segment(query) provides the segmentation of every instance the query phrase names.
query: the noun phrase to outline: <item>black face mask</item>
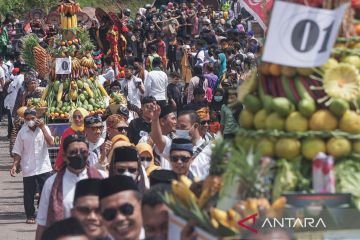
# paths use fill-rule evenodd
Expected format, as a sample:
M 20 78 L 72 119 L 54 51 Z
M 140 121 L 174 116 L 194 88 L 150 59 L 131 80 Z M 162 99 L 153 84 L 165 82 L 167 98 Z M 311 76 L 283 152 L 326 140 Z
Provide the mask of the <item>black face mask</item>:
M 87 157 L 86 157 L 81 153 L 76 155 L 72 156 L 69 156 L 67 157 L 69 161 L 68 166 L 76 170 L 84 169 L 87 163 Z

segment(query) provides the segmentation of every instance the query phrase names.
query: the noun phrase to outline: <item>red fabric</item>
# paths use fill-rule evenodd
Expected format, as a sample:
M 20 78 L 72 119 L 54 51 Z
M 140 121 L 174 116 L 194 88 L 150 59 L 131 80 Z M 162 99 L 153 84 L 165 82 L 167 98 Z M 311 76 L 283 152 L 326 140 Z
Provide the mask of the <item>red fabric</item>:
M 245 0 L 241 2 L 241 6 L 245 8 L 258 22 L 263 29 L 266 29 L 267 13 L 270 12 L 271 9 L 274 1 L 272 0 L 261 1 L 253 0 Z
M 63 152 L 63 142 L 66 137 L 75 133 L 75 131 L 70 127 L 64 131 L 62 136 L 61 137 L 60 146 L 54 168 L 57 172 L 58 171 L 63 167 L 64 163 L 63 156 L 62 158 Z
M 47 226 L 51 225 L 53 223 L 64 219 L 63 193 L 63 186 L 62 188 L 63 178 L 67 167 L 63 167 L 57 174 L 54 181 L 51 192 L 49 201 L 49 205 L 47 215 Z M 88 178 L 94 178 L 101 179 L 103 178 L 99 172 L 95 167 L 87 167 L 87 170 Z
M 217 122 L 211 122 L 210 125 L 210 131 L 215 134 L 220 130 L 220 126 L 221 126 L 219 122 L 215 121 Z
M 166 56 L 166 45 L 164 41 L 162 40 L 160 41 L 159 41 L 158 45 L 158 49 L 157 54 L 162 57 L 162 56 Z

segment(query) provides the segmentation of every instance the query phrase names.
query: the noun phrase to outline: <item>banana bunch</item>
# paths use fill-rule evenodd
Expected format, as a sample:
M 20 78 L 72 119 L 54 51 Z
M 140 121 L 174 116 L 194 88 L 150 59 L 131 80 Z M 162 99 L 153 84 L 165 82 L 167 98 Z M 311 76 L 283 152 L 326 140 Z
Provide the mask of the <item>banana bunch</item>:
M 75 71 L 79 70 L 81 68 L 81 64 L 79 59 L 75 57 L 76 58 L 72 58 L 72 70 Z
M 185 176 L 181 176 L 179 180 L 179 181 L 174 180 L 171 185 L 172 191 L 174 195 L 174 197 L 180 201 L 185 207 L 190 207 L 194 204 L 197 204 L 197 198 L 194 193 L 190 190 L 190 187 L 192 183 L 192 181 Z
M 44 48 L 39 45 L 38 45 L 33 48 L 33 53 L 35 60 L 35 64 L 36 70 L 41 78 L 44 78 L 48 72 L 49 67 L 48 66 L 48 56 L 47 52 Z
M 47 102 L 46 101 L 41 99 L 42 98 L 31 98 L 27 100 L 27 107 L 32 108 L 38 108 L 45 107 L 47 106 Z
M 69 16 L 61 15 L 61 28 L 64 29 L 73 29 L 77 28 L 77 17 L 78 16 L 74 15 Z
M 236 210 L 241 214 L 245 216 L 249 216 L 253 214 L 261 212 L 268 216 L 269 217 L 273 217 L 279 214 L 281 209 L 285 207 L 286 203 L 286 199 L 285 197 L 281 197 L 277 199 L 271 204 L 266 198 L 249 198 L 243 201 L 240 201 L 235 207 Z
M 241 215 L 233 209 L 229 209 L 228 211 L 221 210 L 217 208 L 210 208 L 211 223 L 214 228 L 217 229 L 222 225 L 227 228 L 235 232 L 239 232 L 240 227 L 237 222 L 241 220 Z
M 80 60 L 81 67 L 82 66 L 87 67 L 87 68 L 96 70 L 97 68 L 97 66 L 92 58 L 84 57 Z
M 63 3 L 58 6 L 57 10 L 60 14 L 67 15 L 73 15 L 81 11 L 79 3 Z
M 200 196 L 198 200 L 198 204 L 200 208 L 203 208 L 208 201 L 219 192 L 220 192 L 222 185 L 222 180 L 221 176 L 208 176 L 205 180 L 203 184 L 202 189 Z
M 109 104 L 120 104 L 126 106 L 127 106 L 127 99 L 123 94 L 115 92 L 111 93 L 110 97 Z

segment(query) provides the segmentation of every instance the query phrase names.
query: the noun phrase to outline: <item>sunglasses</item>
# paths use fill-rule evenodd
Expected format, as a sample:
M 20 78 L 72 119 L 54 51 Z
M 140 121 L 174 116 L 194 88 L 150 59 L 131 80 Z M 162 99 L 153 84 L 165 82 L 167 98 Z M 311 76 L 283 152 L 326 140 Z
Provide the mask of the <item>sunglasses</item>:
M 109 208 L 105 209 L 102 213 L 102 217 L 107 221 L 111 221 L 115 219 L 115 218 L 119 212 L 123 215 L 126 216 L 130 216 L 133 214 L 134 210 L 134 206 L 129 203 L 125 203 L 117 208 Z
M 115 172 L 118 174 L 120 174 L 120 175 L 125 173 L 127 170 L 129 173 L 133 173 L 137 172 L 138 169 L 136 168 L 115 168 Z
M 73 114 L 73 119 L 82 119 L 83 117 L 84 116 L 75 114 L 74 116 Z
M 204 126 L 204 125 L 208 124 L 209 126 L 211 122 L 210 120 L 203 120 L 205 121 L 201 121 L 200 124 Z
M 170 158 L 171 162 L 178 162 L 179 160 L 184 163 L 187 163 L 191 158 L 192 157 L 178 156 L 171 156 Z
M 83 149 L 79 151 L 77 150 L 69 151 L 68 156 L 71 156 L 69 157 L 74 156 L 80 154 L 86 157 L 89 156 L 89 150 Z
M 143 162 L 144 161 L 148 162 L 152 161 L 152 157 L 138 157 L 141 159 L 139 160 Z
M 104 126 L 93 126 L 90 128 L 94 131 L 99 130 L 103 130 L 104 128 Z
M 93 211 L 95 214 L 99 214 L 100 213 L 100 209 L 98 208 L 92 208 L 84 206 L 81 206 L 74 208 L 77 209 L 75 210 L 84 215 L 90 215 Z
M 120 132 L 121 132 L 125 131 L 128 132 L 129 127 L 119 127 L 116 129 Z

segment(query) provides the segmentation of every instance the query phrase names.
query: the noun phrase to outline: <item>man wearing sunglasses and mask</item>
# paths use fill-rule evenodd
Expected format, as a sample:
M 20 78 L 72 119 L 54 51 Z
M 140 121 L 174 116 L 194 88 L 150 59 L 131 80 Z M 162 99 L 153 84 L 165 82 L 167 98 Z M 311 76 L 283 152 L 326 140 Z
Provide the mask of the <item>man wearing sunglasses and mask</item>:
M 137 184 L 140 192 L 142 193 L 146 190 L 150 188 L 149 180 L 146 174 L 146 171 L 140 161 L 138 152 L 135 146 L 128 142 L 122 141 L 114 143 L 108 157 L 110 161 L 109 170 L 109 175 L 112 176 L 119 175 L 123 175 L 131 177 Z
M 85 139 L 85 136 L 80 134 L 73 134 L 65 138 L 63 144 L 63 158 L 67 168 L 63 168 L 58 172 L 52 176 L 45 182 L 41 197 L 37 219 L 37 223 L 38 225 L 36 233 L 36 239 L 39 240 L 46 226 L 50 225 L 54 222 L 70 217 L 73 204 L 76 183 L 82 179 L 93 178 L 99 179 L 104 177 L 105 174 L 93 167 L 88 165 L 88 158 L 90 154 L 88 144 Z
M 99 201 L 100 179 L 86 179 L 79 181 L 76 185 L 74 200 L 74 207 L 71 211 L 71 215 L 79 220 L 86 233 L 90 240 L 109 240 L 111 239 L 107 232 L 106 228 L 103 224 L 101 218 L 99 205 Z
M 100 208 L 103 221 L 108 231 L 114 240 L 135 240 L 144 239 L 144 232 L 142 228 L 141 201 L 141 197 L 137 185 L 134 180 L 130 177 L 122 175 L 118 175 L 102 180 L 100 184 L 100 191 L 99 195 L 100 203 Z

